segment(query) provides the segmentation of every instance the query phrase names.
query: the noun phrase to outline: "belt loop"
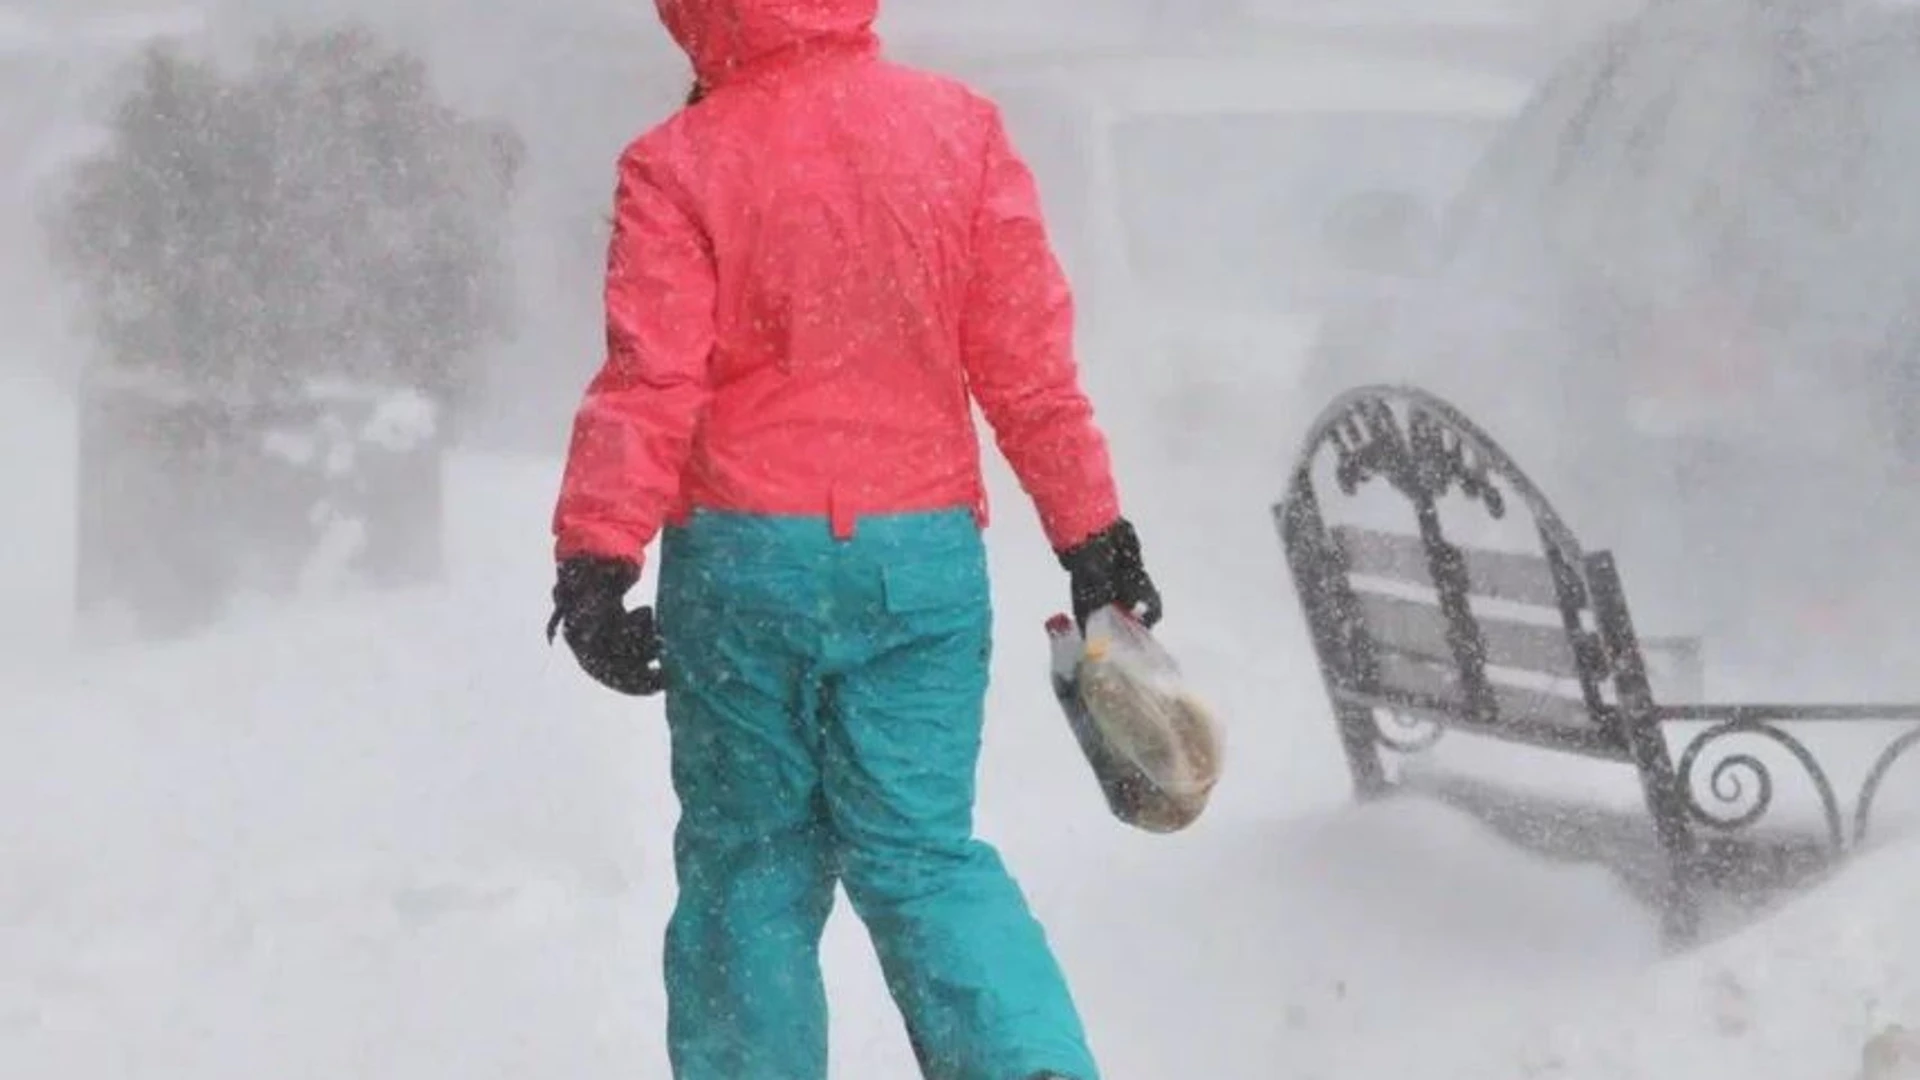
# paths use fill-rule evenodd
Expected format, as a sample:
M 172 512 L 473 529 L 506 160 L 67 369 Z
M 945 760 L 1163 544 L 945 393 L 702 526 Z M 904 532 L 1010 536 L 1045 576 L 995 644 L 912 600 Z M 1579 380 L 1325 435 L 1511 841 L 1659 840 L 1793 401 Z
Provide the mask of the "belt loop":
M 833 538 L 840 541 L 852 540 L 856 530 L 856 515 L 850 507 L 846 506 L 837 493 L 829 493 L 829 516 Z

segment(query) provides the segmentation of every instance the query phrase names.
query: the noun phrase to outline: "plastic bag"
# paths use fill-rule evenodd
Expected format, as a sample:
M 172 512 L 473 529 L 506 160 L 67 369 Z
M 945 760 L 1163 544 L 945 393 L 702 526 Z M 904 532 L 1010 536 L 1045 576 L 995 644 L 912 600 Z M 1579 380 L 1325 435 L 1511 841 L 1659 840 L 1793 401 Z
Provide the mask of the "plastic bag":
M 1084 639 L 1072 618 L 1057 614 L 1045 624 L 1052 645 L 1051 685 L 1114 816 L 1127 824 L 1150 832 L 1167 833 L 1185 829 L 1200 817 L 1220 776 L 1223 755 L 1219 728 L 1210 710 L 1189 691 L 1173 658 L 1137 620 L 1113 607 L 1092 614 Z

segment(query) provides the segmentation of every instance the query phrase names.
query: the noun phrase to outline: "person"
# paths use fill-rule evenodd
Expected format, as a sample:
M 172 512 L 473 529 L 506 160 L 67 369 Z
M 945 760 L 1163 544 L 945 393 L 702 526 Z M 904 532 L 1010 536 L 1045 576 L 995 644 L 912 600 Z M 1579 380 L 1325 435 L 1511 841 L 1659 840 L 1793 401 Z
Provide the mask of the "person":
M 554 619 L 584 671 L 623 694 L 664 694 L 679 817 L 673 842 L 679 894 L 665 936 L 668 1058 L 679 1080 L 816 1080 L 827 1075 L 827 1016 L 818 945 L 840 883 L 871 938 L 923 1075 L 942 1080 L 1096 1079 L 1098 1074 L 1078 1010 L 1045 932 L 997 850 L 974 834 L 975 781 L 992 644 L 984 485 L 972 406 L 979 404 L 1064 569 L 1075 616 L 1118 604 L 1152 626 L 1163 612 L 1134 528 L 1121 514 L 1107 444 L 1077 378 L 1071 293 L 1045 230 L 1033 175 L 1011 143 L 996 104 L 962 83 L 887 61 L 873 27 L 878 0 L 657 0 L 661 20 L 695 66 L 693 101 L 620 155 L 605 291 L 608 353 L 576 413 L 554 517 Z M 656 605 L 625 608 L 655 538 L 662 545 Z

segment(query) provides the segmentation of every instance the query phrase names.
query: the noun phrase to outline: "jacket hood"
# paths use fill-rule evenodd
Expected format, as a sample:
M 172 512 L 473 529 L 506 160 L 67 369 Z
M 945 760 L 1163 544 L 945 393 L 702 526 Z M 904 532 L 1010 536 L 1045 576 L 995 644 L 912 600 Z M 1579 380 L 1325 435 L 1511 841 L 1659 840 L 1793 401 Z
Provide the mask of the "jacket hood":
M 655 0 L 661 21 L 691 60 L 699 81 L 708 86 L 718 86 L 737 70 L 761 58 L 810 43 L 864 46 L 876 41 L 872 26 L 877 17 L 879 0 Z

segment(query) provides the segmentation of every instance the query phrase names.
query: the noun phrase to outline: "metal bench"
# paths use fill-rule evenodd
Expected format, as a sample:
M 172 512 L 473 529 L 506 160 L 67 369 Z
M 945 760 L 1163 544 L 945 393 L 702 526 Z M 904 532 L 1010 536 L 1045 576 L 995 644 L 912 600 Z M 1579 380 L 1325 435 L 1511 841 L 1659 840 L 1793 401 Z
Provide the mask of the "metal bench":
M 1688 944 L 1701 934 L 1701 897 L 1710 886 L 1823 871 L 1862 841 L 1883 782 L 1903 753 L 1920 741 L 1920 704 L 1839 705 L 1662 704 L 1648 676 L 1649 644 L 1638 637 L 1616 562 L 1607 551 L 1586 551 L 1540 491 L 1489 437 L 1452 405 L 1415 387 L 1363 387 L 1338 396 L 1315 423 L 1274 514 L 1359 798 L 1373 799 L 1404 785 L 1389 773 L 1387 752 L 1402 759 L 1425 752 L 1449 731 L 1631 767 L 1660 867 L 1651 893 L 1671 942 Z M 1791 725 L 1835 725 L 1892 736 L 1865 772 L 1849 822 L 1827 771 Z M 1775 801 L 1773 771 L 1755 749 L 1728 753 L 1737 738 L 1758 739 L 1805 770 L 1818 806 L 1813 832 L 1758 829 Z M 1576 807 L 1531 810 L 1524 796 L 1483 801 L 1509 824 L 1551 834 L 1566 851 L 1618 824 Z M 1659 643 L 1684 669 L 1698 664 L 1698 643 L 1682 638 Z M 1466 546 L 1451 538 L 1468 529 L 1503 532 L 1521 542 Z

